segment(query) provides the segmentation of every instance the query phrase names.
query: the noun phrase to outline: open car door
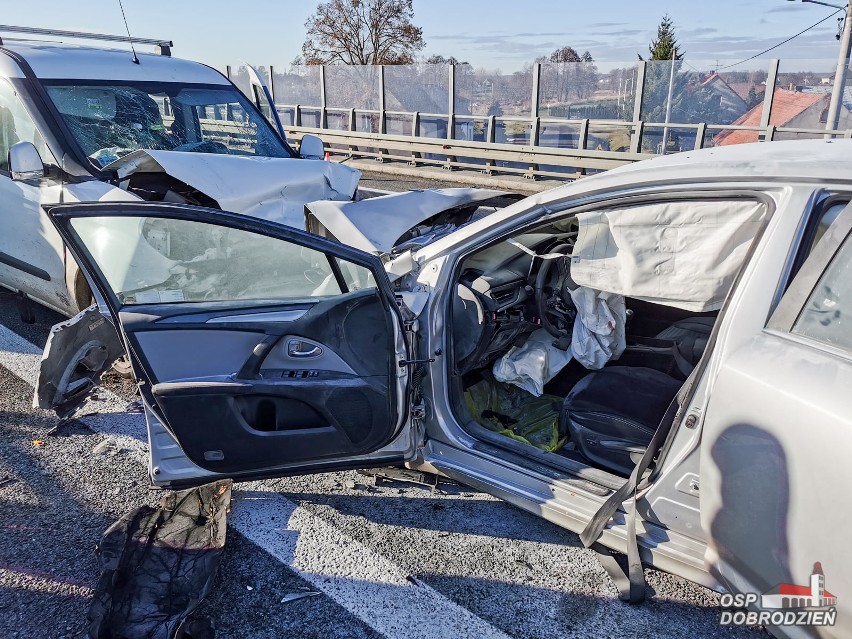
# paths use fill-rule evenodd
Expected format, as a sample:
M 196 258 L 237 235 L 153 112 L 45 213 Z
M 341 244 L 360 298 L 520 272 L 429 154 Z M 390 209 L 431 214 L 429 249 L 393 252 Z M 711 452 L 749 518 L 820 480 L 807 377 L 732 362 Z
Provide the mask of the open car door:
M 285 133 L 279 116 L 276 109 L 273 97 L 267 86 L 263 81 L 259 73 L 254 67 L 247 65 L 247 70 L 249 78 L 252 95 L 250 97 L 261 112 L 270 122 L 276 129 L 282 139 L 286 139 Z
M 152 480 L 158 485 L 183 485 L 225 476 L 243 479 L 398 463 L 412 456 L 417 444 L 407 423 L 409 367 L 403 320 L 381 262 L 374 256 L 287 226 L 231 213 L 190 206 L 144 203 L 58 205 L 46 211 L 79 264 L 103 298 L 122 337 L 141 390 L 150 440 Z

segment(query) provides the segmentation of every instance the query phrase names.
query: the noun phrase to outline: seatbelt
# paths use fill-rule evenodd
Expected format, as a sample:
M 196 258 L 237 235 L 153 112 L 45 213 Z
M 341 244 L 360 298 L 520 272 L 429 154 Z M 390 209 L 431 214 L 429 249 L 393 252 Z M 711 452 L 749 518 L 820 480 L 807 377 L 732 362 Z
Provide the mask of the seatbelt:
M 690 390 L 695 378 L 694 371 L 668 407 L 665 414 L 641 458 L 634 468 L 629 478 L 618 490 L 614 492 L 594 515 L 580 535 L 581 542 L 596 553 L 599 562 L 608 574 L 619 592 L 619 598 L 632 604 L 641 603 L 645 598 L 645 582 L 636 533 L 636 498 L 637 488 L 646 471 L 671 430 L 672 425 L 678 421 L 682 404 Z M 610 550 L 597 541 L 609 521 L 628 496 L 630 497 L 626 511 L 627 535 L 627 550 L 628 570 L 625 572 L 618 563 Z

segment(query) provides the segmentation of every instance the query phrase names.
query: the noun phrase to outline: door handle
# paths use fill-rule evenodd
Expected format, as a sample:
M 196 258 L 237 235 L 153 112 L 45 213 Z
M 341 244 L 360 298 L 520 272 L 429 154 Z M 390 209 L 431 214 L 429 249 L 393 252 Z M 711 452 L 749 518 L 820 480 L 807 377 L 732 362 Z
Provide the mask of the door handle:
M 295 358 L 310 358 L 317 357 L 323 353 L 322 348 L 317 345 L 305 342 L 293 340 L 288 343 L 288 356 Z

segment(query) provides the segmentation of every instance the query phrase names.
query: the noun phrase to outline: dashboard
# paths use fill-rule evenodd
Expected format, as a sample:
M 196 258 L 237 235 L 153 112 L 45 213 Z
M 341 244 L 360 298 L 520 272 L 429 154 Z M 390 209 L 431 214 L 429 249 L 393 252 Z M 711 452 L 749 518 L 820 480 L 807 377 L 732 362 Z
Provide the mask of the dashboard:
M 516 345 L 522 344 L 528 335 L 541 326 L 536 305 L 534 286 L 535 276 L 542 260 L 533 260 L 533 255 L 547 252 L 547 248 L 566 241 L 566 233 L 549 231 L 530 233 L 515 237 L 512 242 L 502 241 L 472 255 L 465 259 L 458 279 L 452 309 L 452 323 L 454 370 L 459 375 L 484 367 Z

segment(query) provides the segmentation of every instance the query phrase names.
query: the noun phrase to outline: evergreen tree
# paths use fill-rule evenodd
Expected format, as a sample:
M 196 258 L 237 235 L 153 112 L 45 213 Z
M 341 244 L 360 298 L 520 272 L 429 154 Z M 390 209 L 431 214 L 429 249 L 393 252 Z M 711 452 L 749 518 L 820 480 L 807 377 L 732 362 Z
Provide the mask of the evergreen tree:
M 751 86 L 748 93 L 746 101 L 747 107 L 750 109 L 754 107 L 763 102 L 765 92 L 758 93 L 755 86 Z
M 728 124 L 732 118 L 722 110 L 720 96 L 707 86 L 701 86 L 705 76 L 695 71 L 685 71 L 682 60 L 684 53 L 678 44 L 672 19 L 667 13 L 659 24 L 656 37 L 649 45 L 650 59 L 647 64 L 643 95 L 641 117 L 648 122 L 663 123 L 665 119 L 670 80 L 672 84 L 672 98 L 670 122 L 677 124 L 691 124 L 703 122 L 718 124 Z M 655 129 L 652 133 L 646 132 L 642 145 L 645 150 L 654 150 L 662 132 Z M 672 131 L 670 135 L 670 146 L 677 147 L 680 131 Z M 671 64 L 676 65 L 671 76 Z
M 655 61 L 668 61 L 674 59 L 679 60 L 683 58 L 683 53 L 680 49 L 675 35 L 673 21 L 669 15 L 665 14 L 662 19 L 657 32 L 657 37 L 651 43 L 649 47 L 650 60 Z

